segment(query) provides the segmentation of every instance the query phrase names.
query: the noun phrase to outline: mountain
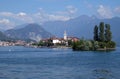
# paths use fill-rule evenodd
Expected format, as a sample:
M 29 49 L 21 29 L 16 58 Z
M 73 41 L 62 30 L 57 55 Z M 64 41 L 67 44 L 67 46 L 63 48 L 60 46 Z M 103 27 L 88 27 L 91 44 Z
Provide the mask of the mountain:
M 12 38 L 23 39 L 24 40 L 29 39 L 38 41 L 43 38 L 50 38 L 48 37 L 52 36 L 52 34 L 48 32 L 39 25 L 35 23 L 31 23 L 33 24 L 26 24 L 28 25 L 24 24 L 22 24 L 26 26 L 20 26 L 24 28 L 17 28 L 8 30 L 4 32 L 6 35 Z
M 15 27 L 14 26 L 14 30 L 20 29 L 25 27 L 29 24 L 25 23 L 27 24 L 22 24 Z
M 94 27 L 94 25 L 98 23 L 97 20 L 99 19 L 94 18 L 96 19 L 87 16 L 85 15 L 84 15 L 67 21 L 61 21 L 47 22 L 43 24 L 43 27 L 48 31 L 57 36 L 63 37 L 61 36 L 63 36 L 63 32 L 66 30 L 68 35 L 71 36 L 75 36 L 79 37 L 86 36 L 86 34 L 89 39 L 91 36 L 91 35 L 92 31 L 89 30 L 94 30 L 90 27 Z M 53 29 L 48 29 L 51 28 Z M 90 32 L 91 32 L 91 33 L 87 33 Z
M 4 30 L 2 29 L 0 29 L 1 32 L 4 32 Z
M 104 22 L 105 24 L 108 23 L 112 26 L 111 27 L 113 35 L 113 40 L 114 40 L 118 43 L 120 44 L 119 40 L 120 38 L 120 30 L 119 32 L 120 26 L 119 28 L 120 22 L 120 17 L 116 17 L 109 19 L 98 19 L 98 18 L 94 16 L 90 17 L 85 15 L 81 15 L 83 16 L 77 17 L 76 18 L 66 21 L 61 21 L 47 22 L 43 24 L 43 26 L 46 30 L 59 37 L 63 37 L 63 33 L 66 29 L 66 31 L 69 37 L 70 36 L 76 36 L 80 38 L 83 37 L 87 39 L 93 39 L 93 29 L 95 25 L 99 25 L 100 22 Z M 53 29 L 50 29 L 51 28 Z
M 11 39 L 9 38 L 5 35 L 5 34 L 0 31 L 0 40 L 3 41 Z

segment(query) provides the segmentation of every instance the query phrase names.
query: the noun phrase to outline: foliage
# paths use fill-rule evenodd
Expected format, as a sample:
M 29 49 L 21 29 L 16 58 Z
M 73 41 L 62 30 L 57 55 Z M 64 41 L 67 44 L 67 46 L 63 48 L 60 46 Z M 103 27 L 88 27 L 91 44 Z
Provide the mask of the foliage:
M 38 44 L 38 46 L 46 46 L 48 44 L 46 42 L 40 41 Z
M 72 40 L 68 40 L 68 46 L 71 46 L 73 44 Z
M 75 50 L 79 50 L 83 51 L 96 50 L 101 49 L 106 50 L 108 47 L 108 49 L 111 48 L 115 48 L 116 44 L 114 41 L 104 42 L 95 41 L 91 40 L 93 41 L 87 40 L 81 40 L 77 42 L 74 42 L 72 47 L 74 51 Z
M 72 48 L 74 49 L 72 50 L 83 50 L 84 48 L 84 41 L 82 39 L 81 41 L 73 42 Z
M 98 41 L 92 41 L 93 46 L 92 49 L 93 50 L 97 50 L 99 47 Z
M 55 45 L 53 44 L 51 39 L 50 39 L 46 42 L 48 47 Z
M 97 41 L 98 41 L 99 37 L 98 39 L 98 27 L 99 26 L 95 25 L 94 30 L 94 40 Z
M 83 39 L 77 42 L 74 42 L 73 45 L 73 50 L 79 50 L 84 51 L 82 50 L 86 51 L 91 50 L 96 50 L 100 49 L 105 50 L 109 49 L 114 48 L 116 47 L 116 43 L 114 41 L 110 41 L 112 40 L 112 33 L 110 29 L 110 25 L 109 24 L 105 24 L 104 26 L 104 22 L 100 22 L 99 29 L 97 25 L 95 25 L 94 30 L 94 40 L 85 40 Z M 98 32 L 99 30 L 99 34 L 98 36 Z M 104 29 L 105 26 L 105 31 Z
M 105 40 L 104 35 L 104 22 L 100 22 L 99 29 L 99 41 L 103 42 Z
M 109 24 L 105 24 L 106 29 L 105 32 L 105 41 L 109 42 L 109 40 L 110 42 L 112 38 L 112 34 L 110 30 L 110 25 Z
M 98 42 L 99 48 L 105 48 L 106 47 L 106 43 L 104 42 Z
M 76 50 L 87 51 L 92 49 L 92 42 L 88 40 L 80 40 L 78 41 L 73 43 L 73 48 L 72 46 L 73 50 Z
M 116 47 L 116 43 L 113 41 L 108 41 L 110 42 L 106 42 L 106 47 L 109 48 L 115 48 Z

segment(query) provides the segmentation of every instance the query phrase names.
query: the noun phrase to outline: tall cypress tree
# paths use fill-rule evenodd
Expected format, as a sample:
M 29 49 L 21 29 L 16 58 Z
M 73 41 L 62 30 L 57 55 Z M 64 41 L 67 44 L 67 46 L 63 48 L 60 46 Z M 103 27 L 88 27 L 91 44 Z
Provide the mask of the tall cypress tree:
M 104 22 L 100 22 L 99 29 L 100 30 L 99 33 L 99 41 L 104 42 L 105 41 L 104 32 Z
M 105 41 L 109 42 L 109 40 L 110 42 L 112 38 L 112 34 L 110 30 L 110 25 L 109 24 L 105 24 L 105 29 L 106 27 L 105 34 Z
M 98 41 L 98 27 L 99 26 L 95 25 L 94 30 L 94 37 L 93 37 L 95 41 Z

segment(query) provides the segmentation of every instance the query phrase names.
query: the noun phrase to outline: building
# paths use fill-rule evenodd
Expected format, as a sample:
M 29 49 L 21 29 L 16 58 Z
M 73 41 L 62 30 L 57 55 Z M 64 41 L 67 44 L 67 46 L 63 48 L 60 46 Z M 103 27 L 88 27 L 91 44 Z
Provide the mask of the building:
M 61 42 L 60 38 L 52 38 L 52 43 L 54 44 L 61 43 Z
M 58 46 L 56 45 L 60 46 L 58 45 L 63 46 L 68 46 L 72 44 L 72 42 L 80 41 L 79 40 L 79 38 L 75 37 L 68 37 L 66 31 L 64 31 L 63 38 L 52 37 L 47 39 L 43 39 L 41 40 L 44 44 L 45 42 L 48 47 L 49 45 L 52 46 Z
M 71 40 L 72 42 L 76 42 L 80 40 L 79 38 L 75 37 L 67 37 L 67 40 Z
M 64 40 L 67 40 L 67 34 L 65 30 L 64 33 Z

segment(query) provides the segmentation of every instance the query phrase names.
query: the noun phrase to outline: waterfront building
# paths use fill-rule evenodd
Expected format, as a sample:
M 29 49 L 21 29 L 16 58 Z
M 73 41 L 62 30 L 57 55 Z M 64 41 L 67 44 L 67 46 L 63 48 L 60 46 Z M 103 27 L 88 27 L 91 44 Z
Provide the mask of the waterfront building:
M 67 40 L 67 34 L 65 30 L 64 33 L 64 40 Z

